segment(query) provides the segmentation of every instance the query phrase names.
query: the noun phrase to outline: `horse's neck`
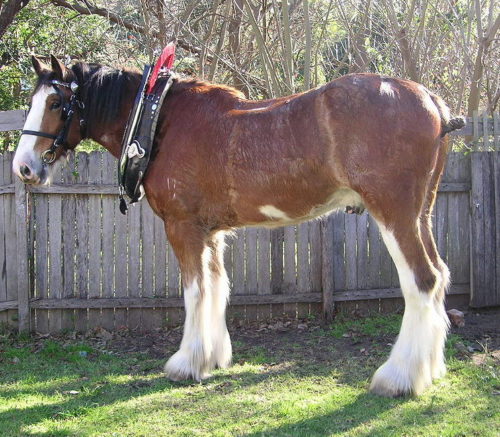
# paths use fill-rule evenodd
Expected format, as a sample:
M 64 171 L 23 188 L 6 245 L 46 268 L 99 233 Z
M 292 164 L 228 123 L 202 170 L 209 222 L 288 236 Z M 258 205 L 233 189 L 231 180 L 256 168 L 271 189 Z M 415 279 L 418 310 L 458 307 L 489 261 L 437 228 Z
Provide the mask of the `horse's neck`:
M 123 127 L 106 130 L 105 126 L 90 137 L 110 152 L 115 158 L 119 158 L 121 154 L 121 145 L 123 134 L 125 127 L 125 121 Z

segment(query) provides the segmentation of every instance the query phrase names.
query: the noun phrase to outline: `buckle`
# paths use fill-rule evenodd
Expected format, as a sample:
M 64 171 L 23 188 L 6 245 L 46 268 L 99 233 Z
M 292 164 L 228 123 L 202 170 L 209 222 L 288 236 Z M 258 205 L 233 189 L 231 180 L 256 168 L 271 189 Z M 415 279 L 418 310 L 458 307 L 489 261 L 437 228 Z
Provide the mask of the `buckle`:
M 143 158 L 145 154 L 145 150 L 141 147 L 137 140 L 135 140 L 127 146 L 127 155 L 130 160 L 136 156 L 138 156 L 139 158 Z

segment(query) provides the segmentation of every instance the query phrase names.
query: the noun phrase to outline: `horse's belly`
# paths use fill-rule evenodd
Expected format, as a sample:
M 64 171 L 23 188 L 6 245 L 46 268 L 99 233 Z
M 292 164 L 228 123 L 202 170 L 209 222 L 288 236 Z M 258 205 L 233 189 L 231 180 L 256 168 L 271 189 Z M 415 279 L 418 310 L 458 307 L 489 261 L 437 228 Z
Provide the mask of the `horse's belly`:
M 311 203 L 308 198 L 304 198 L 302 204 L 303 207 L 301 212 L 297 212 L 297 198 L 292 206 L 282 202 L 273 203 L 272 201 L 264 202 L 256 208 L 258 212 L 259 220 L 255 221 L 252 220 L 248 225 L 272 227 L 292 225 L 323 216 L 337 210 L 345 210 L 347 206 L 356 209 L 360 209 L 364 208 L 363 202 L 360 195 L 355 191 L 347 187 L 343 187 L 336 190 L 326 197 L 325 201 L 318 203 Z

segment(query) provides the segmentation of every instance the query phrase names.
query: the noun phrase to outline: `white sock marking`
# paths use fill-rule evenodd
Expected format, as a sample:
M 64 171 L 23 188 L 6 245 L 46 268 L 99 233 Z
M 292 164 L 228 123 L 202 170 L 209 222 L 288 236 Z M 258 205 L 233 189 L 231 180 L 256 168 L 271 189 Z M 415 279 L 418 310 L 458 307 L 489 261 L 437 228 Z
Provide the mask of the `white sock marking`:
M 405 300 L 405 310 L 399 335 L 388 360 L 375 373 L 372 383 L 372 388 L 378 392 L 390 395 L 397 395 L 411 392 L 417 394 L 432 383 L 432 378 L 442 376 L 444 365 L 444 361 L 442 352 L 447 329 L 447 319 L 443 316 L 444 310 L 437 309 L 434 299 L 435 290 L 419 290 L 413 272 L 409 266 L 392 232 L 383 226 L 379 226 L 385 243 L 397 268 L 401 286 Z M 441 286 L 441 275 L 436 270 L 438 278 L 436 288 Z

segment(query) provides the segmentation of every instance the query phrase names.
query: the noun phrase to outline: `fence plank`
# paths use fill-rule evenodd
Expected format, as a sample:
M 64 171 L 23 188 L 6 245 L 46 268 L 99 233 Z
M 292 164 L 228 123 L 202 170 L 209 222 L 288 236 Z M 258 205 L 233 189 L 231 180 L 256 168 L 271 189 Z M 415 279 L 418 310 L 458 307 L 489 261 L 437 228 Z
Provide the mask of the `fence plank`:
M 153 240 L 154 224 L 154 214 L 145 198 L 141 203 L 141 225 L 140 229 L 141 233 L 142 247 L 141 259 L 142 267 L 142 297 L 153 297 L 154 295 L 153 281 L 154 267 L 154 244 Z M 154 309 L 148 309 L 142 311 L 141 329 L 146 330 L 154 329 L 156 320 L 155 319 L 156 315 Z
M 317 292 L 322 290 L 322 275 L 321 271 L 322 267 L 322 251 L 321 246 L 322 242 L 321 237 L 321 220 L 315 220 L 310 223 L 309 241 L 310 247 L 310 276 L 311 292 Z
M 8 301 L 17 299 L 17 258 L 13 255 L 17 252 L 16 229 L 16 200 L 14 194 L 10 194 L 6 198 L 4 205 L 5 231 L 6 232 L 5 239 L 6 260 L 5 270 L 6 274 L 7 296 Z M 13 158 L 13 152 L 7 152 L 7 159 L 3 164 L 7 166 L 4 169 L 4 179 L 6 183 L 13 184 L 13 176 L 11 163 Z M 8 310 L 9 325 L 16 327 L 18 317 L 17 310 Z
M 60 299 L 62 296 L 63 278 L 61 253 L 62 254 L 62 195 L 54 195 L 49 198 L 48 206 L 49 222 L 48 228 L 49 244 L 49 294 L 50 298 Z M 60 332 L 62 325 L 62 312 L 59 310 L 54 310 L 49 313 L 49 328 L 50 332 Z M 57 169 L 53 177 L 55 181 L 60 181 L 62 177 L 60 169 Z
M 115 203 L 113 210 L 115 230 L 114 235 L 114 257 L 113 261 L 114 267 L 114 282 L 115 286 L 114 291 L 114 295 L 116 298 L 120 298 L 128 296 L 128 287 L 127 283 L 128 273 L 127 269 L 128 265 L 128 256 L 127 249 L 128 245 L 127 236 L 127 216 L 122 214 L 117 208 Z M 118 328 L 128 327 L 128 310 L 125 308 L 116 308 L 114 313 L 115 321 L 115 327 Z
M 265 228 L 260 228 L 257 230 L 258 240 L 257 273 L 258 277 L 258 295 L 264 295 L 271 294 L 271 262 L 270 258 L 271 252 L 271 237 L 270 230 Z M 257 308 L 257 320 L 263 320 L 270 319 L 271 315 L 271 305 L 259 305 Z
M 248 228 L 245 230 L 246 266 L 246 283 L 245 294 L 257 294 L 258 289 L 257 272 L 257 228 Z
M 298 260 L 297 257 L 296 236 L 297 230 L 295 226 L 288 226 L 284 228 L 284 282 L 283 293 L 288 294 L 298 293 L 299 291 L 297 277 L 298 266 L 297 264 Z M 297 309 L 296 307 L 296 303 L 287 303 L 283 305 L 283 314 L 293 317 L 295 317 Z
M 61 207 L 63 213 L 62 228 L 62 248 L 63 270 L 62 276 L 63 286 L 61 296 L 63 298 L 70 298 L 75 297 L 75 247 L 76 225 L 76 198 L 74 194 L 71 194 L 62 196 Z M 63 183 L 70 184 L 75 180 L 75 156 L 72 152 L 68 158 L 68 160 L 62 171 L 62 175 Z M 61 329 L 66 330 L 75 330 L 75 315 L 73 311 L 64 311 L 61 316 Z
M 291 293 L 296 292 L 297 287 L 296 284 L 296 243 L 295 245 L 296 237 L 296 230 L 294 226 L 289 226 L 284 228 L 284 282 L 283 293 Z
M 284 251 L 283 253 L 284 245 L 284 228 L 278 228 L 271 230 L 271 292 L 274 294 L 278 294 L 281 292 L 283 284 L 283 275 L 284 257 L 283 259 Z
M 89 280 L 88 289 L 88 298 L 96 298 L 101 296 L 102 273 L 101 246 L 102 239 L 101 228 L 101 223 L 102 205 L 100 196 L 88 196 L 88 207 L 89 227 L 91 226 L 92 230 L 88 235 Z M 103 154 L 94 150 L 89 156 L 89 177 L 88 182 L 94 184 L 98 184 L 102 183 L 102 158 Z M 91 309 L 88 313 L 88 325 L 90 329 L 102 326 L 101 321 L 101 314 L 99 309 Z
M 301 293 L 309 292 L 311 287 L 310 284 L 310 274 L 309 251 L 309 224 L 308 222 L 297 225 L 297 271 L 298 292 Z
M 38 298 L 48 298 L 47 291 L 48 293 L 47 258 L 48 228 L 47 224 L 48 216 L 48 196 L 37 195 L 35 201 L 36 226 L 35 235 L 36 242 L 35 263 L 35 273 L 36 289 L 35 296 Z M 48 311 L 41 310 L 36 312 L 36 331 L 42 333 L 49 333 Z
M 345 290 L 345 250 L 344 252 L 345 244 L 345 218 L 343 213 L 337 213 L 333 215 L 332 223 L 333 231 L 333 257 L 334 283 L 334 290 Z
M 141 243 L 140 238 L 140 229 L 141 223 L 140 208 L 140 204 L 134 204 L 129 207 L 127 214 L 128 218 L 128 236 L 129 240 L 128 249 L 129 254 L 128 263 L 128 296 L 133 297 L 140 297 L 142 292 L 141 287 L 141 268 L 140 247 Z M 141 310 L 136 308 L 128 310 L 128 325 L 130 329 L 139 329 L 141 326 Z
M 269 229 L 261 228 L 258 231 L 258 294 L 271 294 L 271 270 L 270 272 L 271 264 L 271 234 Z
M 8 301 L 7 296 L 6 271 L 2 268 L 6 263 L 6 258 L 7 254 L 5 248 L 6 239 L 5 238 L 6 234 L 5 223 L 6 223 L 4 214 L 5 212 L 5 205 L 8 201 L 6 193 L 5 194 L 0 195 L 0 268 L 0 302 L 4 302 Z M 8 167 L 3 163 L 8 159 L 8 155 L 5 153 L 0 155 L 0 185 L 6 185 L 7 183 L 4 178 L 4 168 Z M 6 325 L 8 322 L 8 315 L 7 311 L 0 311 L 0 325 Z M 10 168 L 8 170 L 10 173 Z
M 357 278 L 358 274 L 357 267 L 357 219 L 356 214 L 345 214 L 344 221 L 345 219 L 345 253 L 346 285 L 346 289 L 351 290 L 357 289 Z
M 453 283 L 463 284 L 468 283 L 470 279 L 469 259 L 469 225 L 468 221 L 469 211 L 467 207 L 468 197 L 467 193 L 453 192 L 445 194 L 448 198 L 448 208 L 447 213 L 448 217 L 447 236 L 447 263 L 450 269 Z M 454 181 L 463 180 L 470 176 L 470 167 L 464 165 L 468 160 L 468 158 L 464 159 L 463 155 L 457 153 L 449 155 L 449 160 L 447 168 L 447 175 L 449 179 Z
M 245 256 L 246 266 L 245 273 L 246 281 L 245 294 L 258 294 L 257 262 L 257 249 L 258 245 L 257 241 L 258 231 L 256 228 L 246 228 L 245 231 L 246 236 L 245 241 L 245 247 L 246 251 Z M 258 317 L 256 307 L 250 305 L 245 309 L 247 317 L 255 321 Z
M 322 310 L 326 321 L 329 322 L 333 319 L 334 303 L 333 305 L 334 283 L 334 278 L 333 257 L 338 255 L 334 253 L 333 234 L 333 216 L 328 216 L 321 223 L 322 258 L 322 266 L 321 270 L 322 274 Z
M 114 279 L 114 240 L 115 236 L 114 223 L 115 210 L 117 210 L 118 196 L 103 195 L 101 200 L 102 208 L 102 240 L 101 244 L 102 256 L 102 280 L 101 297 L 112 298 L 115 288 Z M 117 179 L 116 171 L 117 165 L 117 160 L 109 153 L 104 153 L 102 157 L 102 184 L 109 184 L 116 183 Z M 113 309 L 103 309 L 101 313 L 101 320 L 100 325 L 105 329 L 110 330 L 115 328 L 115 318 Z
M 234 266 L 233 279 L 233 293 L 237 295 L 240 294 L 244 294 L 245 290 L 245 234 L 243 229 L 237 229 L 233 244 L 233 262 Z
M 76 209 L 77 213 L 76 220 L 76 290 L 75 294 L 84 299 L 88 298 L 88 289 L 89 277 L 88 270 L 89 262 L 88 258 L 89 236 L 89 216 L 88 205 L 89 195 L 80 195 L 76 197 Z M 89 155 L 86 153 L 79 153 L 77 157 L 77 182 L 82 183 L 87 183 L 89 179 Z M 87 310 L 79 310 L 75 312 L 75 327 L 79 332 L 88 330 L 87 319 Z

